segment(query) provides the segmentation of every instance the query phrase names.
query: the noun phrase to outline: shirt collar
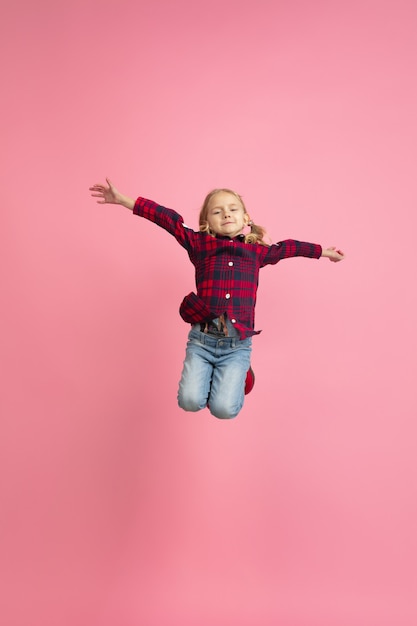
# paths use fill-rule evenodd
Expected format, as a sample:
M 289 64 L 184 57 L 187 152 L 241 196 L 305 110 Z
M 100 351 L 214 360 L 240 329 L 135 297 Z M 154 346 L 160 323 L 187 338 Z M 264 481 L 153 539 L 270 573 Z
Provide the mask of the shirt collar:
M 224 240 L 228 240 L 244 242 L 245 238 L 245 236 L 244 234 L 240 234 L 235 237 L 232 238 L 228 236 L 218 234 L 216 237 L 218 239 Z

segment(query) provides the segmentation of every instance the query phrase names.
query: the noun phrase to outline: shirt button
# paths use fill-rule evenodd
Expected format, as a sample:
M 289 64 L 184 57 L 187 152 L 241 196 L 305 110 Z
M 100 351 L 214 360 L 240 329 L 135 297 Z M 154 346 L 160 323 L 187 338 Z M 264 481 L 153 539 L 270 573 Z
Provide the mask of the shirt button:
M 229 299 L 231 296 L 230 292 L 229 294 L 228 292 L 225 296 L 226 299 Z
M 231 321 L 233 324 L 236 323 L 236 319 L 232 318 L 234 319 L 231 319 Z
M 231 260 L 228 264 L 229 266 L 233 266 L 233 262 Z

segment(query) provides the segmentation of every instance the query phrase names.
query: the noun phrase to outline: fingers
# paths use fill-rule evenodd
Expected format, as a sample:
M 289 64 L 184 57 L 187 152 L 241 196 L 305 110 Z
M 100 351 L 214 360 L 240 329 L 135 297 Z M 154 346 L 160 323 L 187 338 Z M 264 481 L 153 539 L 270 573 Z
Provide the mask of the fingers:
M 93 191 L 94 190 L 98 191 L 102 191 L 109 188 L 113 188 L 114 187 L 110 180 L 107 178 L 106 177 L 107 184 L 108 182 L 108 187 L 100 183 L 95 184 L 91 187 L 89 189 Z
M 335 253 L 341 257 L 342 258 L 344 258 L 344 252 L 339 249 L 338 250 L 335 246 L 331 246 L 326 249 Z M 341 260 L 340 258 L 339 260 Z
M 343 252 L 339 249 L 338 248 L 337 250 L 335 246 L 327 248 L 327 250 L 332 253 L 328 257 L 331 262 L 339 262 L 343 260 L 344 260 L 345 256 Z
M 109 193 L 114 193 L 111 183 L 107 177 L 106 180 L 109 186 L 106 186 L 98 182 L 88 189 L 92 192 L 91 195 L 94 198 L 100 198 L 97 201 L 98 204 L 104 204 L 108 203 L 109 199 L 108 197 Z
M 97 184 L 92 187 L 88 188 L 94 193 L 90 193 L 93 198 L 101 198 L 96 202 L 100 204 L 104 204 L 106 203 L 105 194 L 106 188 L 99 184 Z

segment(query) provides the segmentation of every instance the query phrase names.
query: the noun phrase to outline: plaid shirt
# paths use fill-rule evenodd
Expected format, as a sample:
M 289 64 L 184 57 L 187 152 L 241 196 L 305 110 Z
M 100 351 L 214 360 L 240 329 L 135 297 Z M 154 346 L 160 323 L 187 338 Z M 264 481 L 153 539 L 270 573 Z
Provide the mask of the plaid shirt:
M 286 240 L 269 246 L 245 243 L 243 234 L 232 239 L 226 236 L 219 236 L 214 237 L 207 233 L 195 232 L 184 224 L 182 216 L 170 209 L 161 206 L 150 200 L 138 197 L 133 210 L 134 214 L 150 220 L 166 230 L 187 250 L 189 257 L 195 268 L 197 294 L 192 292 L 185 297 L 180 308 L 180 314 L 186 322 L 193 324 L 214 319 L 225 313 L 239 333 L 241 340 L 261 332 L 254 330 L 254 312 L 258 282 L 259 269 L 267 265 L 275 264 L 282 259 L 297 256 L 320 258 L 322 250 L 320 245 L 292 240 Z

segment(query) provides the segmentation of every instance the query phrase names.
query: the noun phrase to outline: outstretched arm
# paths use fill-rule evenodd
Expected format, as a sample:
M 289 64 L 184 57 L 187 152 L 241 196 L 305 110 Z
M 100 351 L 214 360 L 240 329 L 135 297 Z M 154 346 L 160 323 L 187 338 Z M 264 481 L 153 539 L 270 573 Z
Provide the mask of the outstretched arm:
M 330 247 L 326 249 L 324 249 L 323 247 L 321 256 L 329 258 L 330 261 L 334 262 L 338 262 L 344 259 L 345 257 L 344 253 L 340 250 L 337 250 L 336 247 Z
M 145 218 L 161 227 L 174 236 L 179 243 L 191 254 L 193 249 L 194 241 L 196 234 L 193 230 L 184 225 L 184 221 L 181 215 L 175 211 L 162 206 L 151 200 L 140 197 L 135 200 L 120 193 L 114 186 L 108 178 L 106 178 L 107 186 L 102 184 L 96 184 L 89 188 L 91 192 L 92 197 L 98 198 L 97 203 L 102 204 L 116 204 L 124 206 L 134 213 L 132 214 Z
M 100 184 L 96 184 L 89 188 L 93 192 L 91 197 L 101 198 L 96 202 L 103 204 L 107 203 L 114 204 L 118 204 L 123 206 L 131 210 L 133 210 L 135 203 L 133 199 L 123 195 L 113 185 L 107 177 L 106 179 L 108 186 Z

